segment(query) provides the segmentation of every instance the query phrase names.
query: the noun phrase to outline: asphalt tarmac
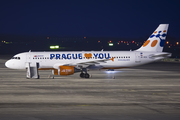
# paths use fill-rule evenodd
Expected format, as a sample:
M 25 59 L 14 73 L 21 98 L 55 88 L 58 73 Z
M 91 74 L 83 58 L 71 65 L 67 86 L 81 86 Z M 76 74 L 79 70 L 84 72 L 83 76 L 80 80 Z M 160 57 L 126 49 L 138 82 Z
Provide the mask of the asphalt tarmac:
M 40 79 L 26 79 L 26 70 L 14 70 L 5 68 L 4 64 L 6 60 L 1 58 L 0 61 L 0 120 L 118 120 L 180 120 L 180 63 L 161 62 L 157 62 L 133 68 L 126 69 L 122 69 L 115 71 L 89 71 L 92 77 L 88 79 L 80 78 L 78 73 L 68 76 L 57 76 L 53 79 L 47 78 L 52 71 L 40 71 Z

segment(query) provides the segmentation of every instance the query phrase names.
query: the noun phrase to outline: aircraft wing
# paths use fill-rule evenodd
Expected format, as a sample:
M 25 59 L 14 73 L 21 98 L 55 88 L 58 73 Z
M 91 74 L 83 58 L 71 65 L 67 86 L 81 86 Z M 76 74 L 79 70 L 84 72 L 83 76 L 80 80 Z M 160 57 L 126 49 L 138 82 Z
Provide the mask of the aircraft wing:
M 78 67 L 82 67 L 85 68 L 93 65 L 102 63 L 106 63 L 106 61 L 110 61 L 110 60 L 114 61 L 114 56 L 113 58 L 107 59 L 97 60 L 93 60 L 81 62 L 77 62 L 62 64 L 64 63 L 58 63 L 53 66 L 53 68 L 58 69 L 59 66 L 74 66 L 78 68 Z
M 79 66 L 84 66 L 88 67 L 88 66 L 102 63 L 106 63 L 106 61 L 110 61 L 110 60 L 114 61 L 114 58 L 112 58 L 108 59 L 96 60 L 95 60 L 83 62 L 72 63 L 68 64 L 64 64 L 63 66 L 76 66 L 81 67 Z

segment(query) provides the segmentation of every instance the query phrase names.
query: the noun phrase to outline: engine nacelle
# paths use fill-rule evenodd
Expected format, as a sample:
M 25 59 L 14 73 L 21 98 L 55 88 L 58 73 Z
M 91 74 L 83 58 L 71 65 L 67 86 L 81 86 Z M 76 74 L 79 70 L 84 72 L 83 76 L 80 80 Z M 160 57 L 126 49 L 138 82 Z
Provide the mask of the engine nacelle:
M 74 66 L 59 66 L 59 67 L 58 71 L 57 69 L 53 70 L 53 74 L 56 75 L 70 75 L 74 74 L 75 70 Z
M 70 75 L 74 74 L 74 66 L 59 66 L 60 70 L 60 75 Z

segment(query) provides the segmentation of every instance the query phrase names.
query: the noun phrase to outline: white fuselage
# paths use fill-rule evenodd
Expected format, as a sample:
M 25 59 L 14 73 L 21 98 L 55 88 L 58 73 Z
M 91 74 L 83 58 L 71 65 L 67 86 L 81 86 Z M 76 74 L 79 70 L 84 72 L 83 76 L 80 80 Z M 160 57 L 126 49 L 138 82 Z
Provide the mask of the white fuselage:
M 53 74 L 56 75 L 70 75 L 75 73 L 76 72 L 81 72 L 80 77 L 83 78 L 89 78 L 89 73 L 88 75 L 87 70 L 96 69 L 115 69 L 126 68 L 140 65 L 148 63 L 169 57 L 171 56 L 171 53 L 162 52 L 166 37 L 169 24 L 160 24 L 157 28 L 140 48 L 134 51 L 80 51 L 72 52 L 68 51 L 60 52 L 29 52 L 21 53 L 16 55 L 10 60 L 9 60 L 5 63 L 6 67 L 14 69 L 27 69 L 27 78 L 39 78 L 38 69 L 41 70 L 49 70 L 51 69 Z
M 67 52 L 26 52 L 15 55 L 12 59 L 8 60 L 5 64 L 8 68 L 17 69 L 26 69 L 26 63 L 31 63 L 32 65 L 36 63 L 39 63 L 39 68 L 44 69 L 57 69 L 58 66 L 65 65 L 69 65 L 73 66 L 83 63 L 91 62 L 108 59 L 112 59 L 113 57 L 113 60 L 103 61 L 105 62 L 100 62 L 97 64 L 93 64 L 93 66 L 84 64 L 82 66 L 86 67 L 89 69 L 99 69 L 103 68 L 108 69 L 115 69 L 131 67 L 140 65 L 144 64 L 158 60 L 162 59 L 165 57 L 160 57 L 152 58 L 151 56 L 158 53 L 156 52 L 150 52 L 130 51 L 84 51 L 70 52 L 65 51 Z M 166 52 L 161 52 L 157 54 L 161 54 L 162 54 Z

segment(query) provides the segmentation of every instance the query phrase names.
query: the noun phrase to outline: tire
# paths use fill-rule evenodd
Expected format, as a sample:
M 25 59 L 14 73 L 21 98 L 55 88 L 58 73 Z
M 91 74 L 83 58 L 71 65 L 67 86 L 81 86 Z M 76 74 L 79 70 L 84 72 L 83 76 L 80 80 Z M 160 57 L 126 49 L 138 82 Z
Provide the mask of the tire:
M 85 78 L 89 78 L 89 74 L 87 72 L 85 75 Z
M 80 75 L 81 78 L 84 78 L 85 76 L 84 72 L 83 74 L 82 72 Z

